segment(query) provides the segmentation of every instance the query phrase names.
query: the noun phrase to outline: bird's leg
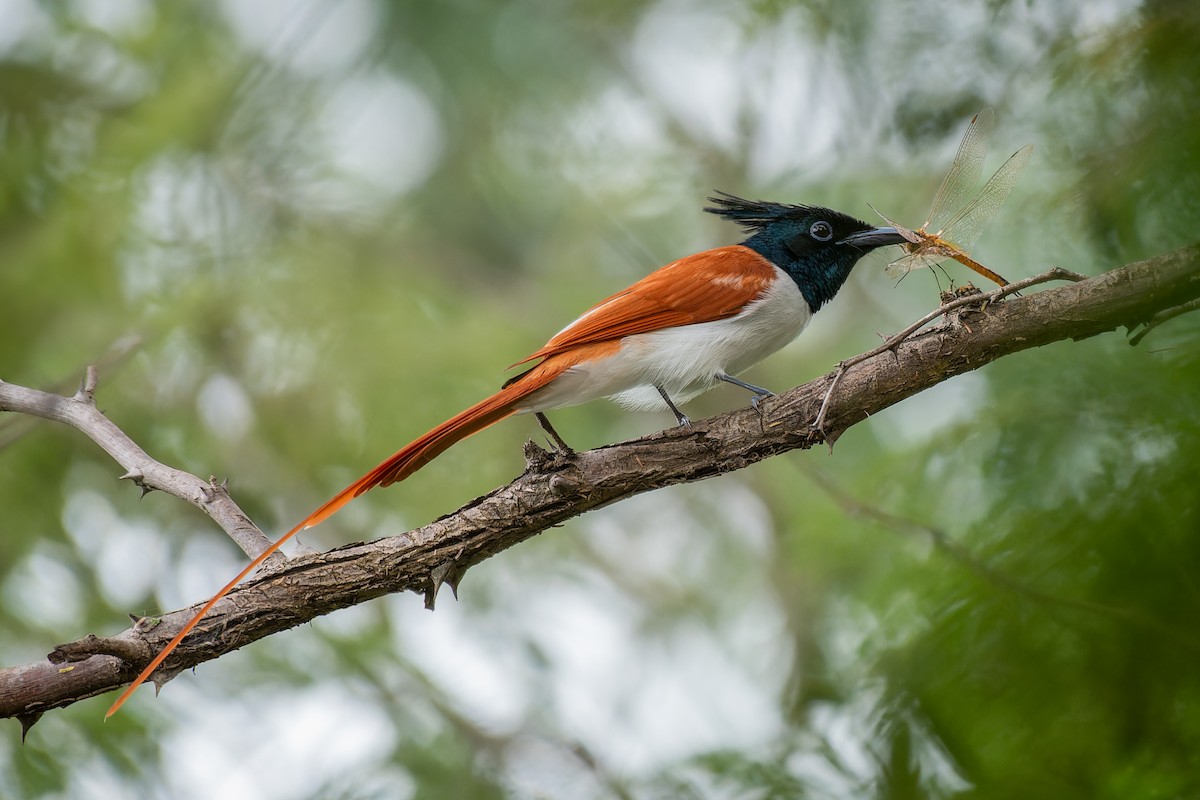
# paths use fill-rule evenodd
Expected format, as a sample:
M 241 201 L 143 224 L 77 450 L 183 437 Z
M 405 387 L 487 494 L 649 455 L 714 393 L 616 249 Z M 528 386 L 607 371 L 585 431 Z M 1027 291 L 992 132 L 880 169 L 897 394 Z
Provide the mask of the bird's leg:
M 662 387 L 656 385 L 655 387 L 667 405 L 674 414 L 680 427 L 690 427 L 691 423 L 690 419 L 679 410 Z
M 543 412 L 535 412 L 534 416 L 541 427 L 553 440 L 559 453 L 563 455 L 572 455 L 574 451 L 562 438 L 554 428 Z
M 716 376 L 721 380 L 743 388 L 754 393 L 751 402 L 752 406 L 757 410 L 760 402 L 763 398 L 775 396 L 773 392 L 767 389 L 744 382 L 732 376 L 723 373 Z

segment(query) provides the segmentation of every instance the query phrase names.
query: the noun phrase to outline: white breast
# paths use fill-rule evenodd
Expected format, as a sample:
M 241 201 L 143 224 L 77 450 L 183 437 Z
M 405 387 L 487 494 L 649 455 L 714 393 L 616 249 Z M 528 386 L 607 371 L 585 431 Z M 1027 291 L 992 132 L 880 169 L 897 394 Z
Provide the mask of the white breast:
M 609 357 L 575 367 L 529 398 L 534 402 L 520 411 L 532 412 L 578 404 L 607 396 L 625 407 L 642 410 L 667 408 L 655 387 L 660 385 L 678 405 L 714 386 L 720 374 L 736 375 L 786 345 L 799 335 L 811 318 L 811 311 L 793 279 L 776 266 L 777 279 L 766 292 L 736 316 L 717 321 L 676 327 L 627 337 L 619 351 Z

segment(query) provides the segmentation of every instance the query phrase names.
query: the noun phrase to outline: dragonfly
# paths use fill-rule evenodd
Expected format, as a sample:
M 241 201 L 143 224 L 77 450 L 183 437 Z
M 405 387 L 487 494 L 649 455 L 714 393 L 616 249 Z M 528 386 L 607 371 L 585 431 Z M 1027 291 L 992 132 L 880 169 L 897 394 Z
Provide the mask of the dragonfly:
M 968 201 L 970 194 L 977 186 L 995 122 L 992 108 L 984 108 L 973 117 L 961 141 L 953 162 L 936 193 L 927 220 L 914 231 L 884 217 L 907 241 L 903 246 L 907 253 L 887 266 L 886 271 L 889 276 L 899 279 L 916 269 L 932 266 L 951 258 L 1002 287 L 1010 283 L 995 272 L 974 260 L 967 253 L 1006 200 L 1033 152 L 1033 145 L 1026 145 L 1015 152 Z

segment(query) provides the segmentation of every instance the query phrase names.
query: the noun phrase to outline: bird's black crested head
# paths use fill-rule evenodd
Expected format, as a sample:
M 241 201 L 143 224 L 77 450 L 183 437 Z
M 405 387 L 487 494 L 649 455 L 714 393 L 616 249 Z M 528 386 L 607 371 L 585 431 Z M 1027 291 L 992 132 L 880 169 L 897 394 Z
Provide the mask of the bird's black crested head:
M 750 236 L 743 243 L 788 273 L 798 285 L 810 308 L 814 312 L 832 298 L 845 282 L 858 259 L 878 246 L 901 243 L 905 240 L 893 228 L 875 228 L 860 220 L 827 208 L 762 201 L 752 201 L 721 192 L 709 199 L 713 204 L 704 210 L 740 224 Z
M 812 207 L 765 201 L 753 201 L 717 190 L 714 195 L 708 198 L 713 205 L 705 207 L 704 211 L 708 212 L 740 224 L 747 233 L 757 233 L 773 223 L 786 220 L 803 218 L 813 211 Z

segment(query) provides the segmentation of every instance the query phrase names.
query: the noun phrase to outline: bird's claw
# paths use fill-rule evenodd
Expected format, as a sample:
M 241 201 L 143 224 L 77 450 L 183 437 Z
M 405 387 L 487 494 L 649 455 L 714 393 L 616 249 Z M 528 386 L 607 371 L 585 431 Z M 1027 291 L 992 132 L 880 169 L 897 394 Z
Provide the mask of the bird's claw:
M 752 395 L 751 404 L 754 409 L 761 412 L 760 404 L 764 399 L 776 396 L 774 392 L 766 391 L 765 393 Z

